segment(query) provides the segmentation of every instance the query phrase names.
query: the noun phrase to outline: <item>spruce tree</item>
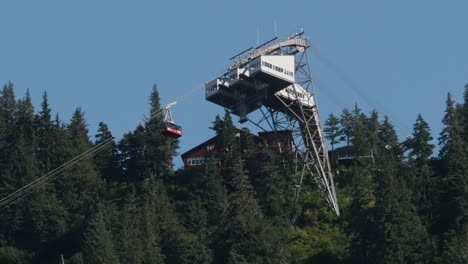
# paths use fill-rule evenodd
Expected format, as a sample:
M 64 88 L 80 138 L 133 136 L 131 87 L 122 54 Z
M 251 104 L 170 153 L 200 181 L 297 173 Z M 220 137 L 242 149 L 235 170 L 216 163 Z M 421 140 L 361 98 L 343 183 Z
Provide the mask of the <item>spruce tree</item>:
M 95 160 L 96 167 L 101 177 L 105 182 L 109 183 L 110 181 L 114 181 L 118 179 L 119 175 L 117 155 L 117 150 L 115 142 L 113 141 L 110 147 L 107 148 L 96 155 Z M 100 143 L 113 137 L 108 127 L 104 122 L 100 122 L 99 125 L 98 132 L 95 136 L 96 139 L 95 144 L 100 144 Z
M 324 127 L 325 138 L 329 140 L 332 148 L 332 150 L 334 150 L 334 146 L 340 142 L 338 141 L 341 136 L 342 131 L 340 128 L 340 121 L 336 116 L 331 113 L 328 118 L 325 122 L 325 129 Z
M 126 178 L 132 181 L 136 181 L 153 177 L 163 178 L 172 173 L 172 157 L 176 154 L 176 150 L 178 146 L 178 140 L 170 138 L 164 135 L 160 134 L 160 127 L 163 123 L 163 117 L 161 111 L 160 100 L 158 91 L 156 85 L 154 85 L 150 97 L 150 116 L 146 121 L 144 125 L 139 125 L 133 132 L 125 134 L 123 138 L 119 143 L 118 148 L 120 152 L 119 159 Z
M 375 257 L 375 263 L 426 263 L 429 253 L 429 238 L 427 233 L 421 222 L 411 201 L 411 194 L 405 184 L 405 174 L 400 167 L 398 157 L 391 149 L 386 152 L 381 152 L 378 162 L 379 171 L 376 178 L 378 186 L 376 193 L 376 247 L 377 253 Z
M 446 172 L 441 183 L 441 195 L 440 216 L 440 227 L 452 228 L 456 230 L 461 227 L 468 210 L 467 206 L 468 201 L 466 199 L 468 183 L 466 177 L 468 170 L 468 161 L 466 147 L 463 138 L 463 124 L 460 106 L 455 108 L 449 94 L 447 101 L 446 113 L 443 120 L 445 126 L 440 135 L 441 152 L 440 153 L 444 166 L 446 166 Z
M 352 238 L 350 252 L 351 250 L 352 260 L 356 263 L 374 263 L 377 249 L 375 244 L 376 242 L 376 215 L 375 211 L 376 201 L 376 185 L 374 175 L 373 165 L 371 161 L 367 160 L 363 160 L 360 162 L 355 162 L 345 173 L 342 177 L 350 177 L 351 181 L 350 185 L 351 193 L 350 197 L 351 201 L 349 207 L 348 229 Z
M 17 181 L 21 187 L 38 177 L 38 173 L 37 169 L 38 165 L 34 153 L 36 149 L 36 140 L 34 124 L 34 111 L 29 90 L 27 90 L 25 97 L 17 102 L 16 123 L 15 129 L 18 139 L 16 143 L 16 155 L 15 159 L 19 166 L 15 169 Z
M 461 120 L 462 118 L 462 123 L 464 131 L 464 135 L 463 137 L 466 145 L 468 145 L 468 85 L 467 83 L 464 87 L 464 101 L 462 106 L 462 110 L 461 116 L 462 114 Z
M 0 115 L 4 131 L 2 131 L 2 137 L 3 146 L 0 152 L 0 194 L 4 196 L 13 190 L 17 183 L 14 173 L 14 167 L 15 161 L 14 152 L 15 145 L 18 140 L 15 131 L 17 104 L 14 93 L 13 84 L 10 82 L 5 84 L 0 95 Z
M 294 195 L 292 177 L 287 175 L 293 175 L 293 171 L 287 169 L 291 166 L 285 166 L 290 153 L 283 153 L 283 155 L 276 153 L 272 148 L 262 147 L 251 159 L 247 160 L 247 167 L 250 173 L 252 179 L 252 183 L 256 192 L 259 204 L 261 206 L 263 214 L 270 219 L 276 224 L 282 226 L 288 226 L 293 218 L 294 204 Z
M 229 204 L 225 222 L 225 230 L 223 238 L 225 243 L 226 257 L 225 261 L 228 263 L 281 263 L 285 262 L 285 258 L 283 244 L 277 232 L 270 223 L 263 215 L 255 197 L 255 192 L 247 176 L 243 170 L 243 161 L 234 156 L 230 161 L 227 173 L 229 181 L 228 184 L 231 191 L 228 197 Z
M 157 114 L 157 115 L 147 120 L 145 124 L 145 147 L 144 156 L 149 175 L 154 175 L 158 177 L 166 176 L 170 173 L 172 173 L 172 157 L 176 155 L 176 150 L 178 147 L 178 140 L 170 138 L 164 135 L 160 134 L 160 127 L 163 122 L 162 114 Z M 154 85 L 150 96 L 150 114 L 153 114 L 161 110 L 159 93 L 156 85 Z
M 98 175 L 94 167 L 93 161 L 88 159 L 80 163 L 69 171 L 65 172 L 58 182 L 58 190 L 60 190 L 60 196 L 63 200 L 64 204 L 71 213 L 69 220 L 72 226 L 82 223 L 91 212 L 91 208 L 95 204 L 97 197 L 99 182 Z M 92 145 L 89 139 L 87 126 L 85 121 L 84 114 L 78 107 L 73 114 L 70 124 L 66 127 L 67 145 L 67 153 L 63 154 L 71 158 L 76 156 L 90 149 Z
M 189 246 L 185 238 L 186 231 L 179 222 L 175 213 L 174 207 L 168 196 L 161 181 L 152 178 L 145 181 L 144 192 L 143 221 L 144 244 L 145 254 L 144 259 L 146 259 L 145 263 L 163 263 L 164 258 L 167 263 L 187 263 L 190 256 L 187 254 Z
M 144 232 L 144 222 L 143 218 L 144 212 L 138 204 L 137 198 L 134 190 L 132 190 L 125 196 L 123 207 L 119 213 L 119 217 L 117 233 L 118 233 L 117 238 L 118 243 L 116 245 L 117 250 L 120 257 L 121 263 L 142 263 L 145 257 L 145 251 L 150 246 L 149 250 L 153 250 L 156 254 L 160 254 L 160 250 L 158 245 L 159 241 L 155 241 L 151 239 L 146 239 L 146 235 Z M 151 242 L 145 242 L 149 240 Z
M 225 215 L 227 210 L 227 192 L 219 166 L 218 159 L 215 157 L 207 157 L 206 165 L 199 177 L 194 177 L 191 188 L 191 199 L 200 199 L 208 215 L 208 225 L 212 227 L 218 225 Z
M 456 121 L 455 104 L 450 93 L 448 93 L 446 101 L 446 105 L 445 114 L 443 118 L 442 123 L 446 126 L 442 130 L 438 139 L 440 148 L 439 157 L 443 158 L 447 156 L 447 152 L 449 147 L 451 146 L 451 142 L 454 136 L 455 131 L 456 127 L 454 127 Z
M 379 116 L 377 111 L 373 110 L 370 115 L 366 123 L 366 131 L 368 144 L 370 148 L 370 150 L 374 153 L 376 153 L 377 147 L 379 141 L 378 136 L 378 132 L 380 124 L 379 120 Z
M 361 157 L 368 156 L 371 149 L 368 132 L 369 130 L 368 120 L 366 116 L 362 113 L 360 108 L 356 104 L 354 109 L 352 113 L 353 117 L 353 123 L 351 133 L 352 137 L 351 138 L 351 142 L 354 150 L 356 154 L 356 158 Z
M 353 116 L 350 111 L 346 108 L 342 111 L 340 122 L 342 129 L 342 134 L 343 134 L 340 138 L 341 141 L 345 141 L 346 142 L 346 146 L 350 146 L 351 139 L 352 135 L 353 123 Z
M 435 145 L 429 144 L 432 139 L 429 126 L 424 120 L 419 114 L 413 127 L 413 136 L 410 144 L 409 159 L 411 168 L 407 178 L 408 187 L 412 193 L 412 201 L 416 207 L 421 218 L 425 226 L 429 228 L 432 221 L 432 214 L 434 207 L 433 198 L 436 193 L 436 187 L 434 183 L 434 173 L 429 164 L 429 160 Z
M 120 141 L 118 145 L 118 162 L 120 167 L 122 171 L 122 180 L 130 182 L 140 181 L 148 177 L 147 169 L 145 169 L 146 165 L 144 158 L 145 136 L 145 132 L 143 126 L 139 125 L 133 132 L 126 133 Z
M 466 142 L 464 139 L 466 126 L 464 113 L 466 102 L 462 105 L 455 106 L 449 94 L 447 98 L 446 112 L 443 121 L 444 127 L 439 138 L 441 149 L 440 154 L 444 168 L 442 178 L 439 185 L 440 193 L 437 227 L 441 238 L 441 263 L 448 263 L 445 259 L 450 259 L 454 263 L 464 263 L 468 244 L 468 239 L 465 234 L 468 224 L 467 216 L 468 214 L 468 154 Z
M 281 263 L 284 259 L 282 243 L 270 222 L 265 218 L 257 201 L 255 191 L 245 170 L 245 162 L 240 147 L 240 143 L 239 139 L 236 135 L 236 130 L 228 113 L 226 112 L 223 122 L 223 129 L 219 131 L 220 141 L 219 143 L 226 148 L 227 167 L 224 172 L 228 189 L 228 206 L 226 216 L 223 222 L 222 248 L 218 248 L 218 259 L 221 255 L 222 262 L 233 263 Z
M 54 126 L 51 115 L 51 110 L 49 106 L 48 100 L 48 96 L 46 92 L 44 92 L 41 105 L 41 109 L 36 117 L 36 126 L 37 146 L 38 144 L 36 155 L 38 157 L 39 165 L 40 169 L 43 174 L 53 169 L 55 164 L 54 157 L 56 154 L 53 147 L 57 144 L 55 134 L 56 136 L 57 132 Z
M 192 263 L 214 263 L 214 253 L 210 246 L 211 240 L 213 237 L 213 227 L 209 225 L 209 217 L 205 208 L 202 200 L 198 198 L 199 199 L 194 199 L 188 202 L 185 225 L 188 229 L 193 235 L 189 244 L 189 251 L 190 251 L 188 259 Z
M 9 83 L 5 84 L 0 94 L 0 119 L 3 130 L 0 133 L 1 137 L 0 160 L 0 197 L 5 197 L 26 183 L 34 174 L 34 166 L 32 157 L 27 158 L 30 162 L 29 166 L 23 166 L 22 162 L 24 157 L 20 157 L 20 151 L 24 153 L 29 149 L 24 140 L 28 137 L 22 139 L 23 135 L 16 130 L 20 125 L 18 121 L 18 103 L 15 97 L 13 85 L 10 81 Z M 6 246 L 15 244 L 22 241 L 17 236 L 24 225 L 22 221 L 26 201 L 22 199 L 10 204 L 7 209 L 0 212 L 0 238 Z M 27 110 L 24 102 L 22 109 Z M 23 115 L 27 115 L 26 111 L 21 111 Z M 27 176 L 22 173 L 27 171 Z M 30 124 L 22 123 L 26 126 Z
M 116 250 L 113 234 L 113 222 L 115 218 L 115 211 L 111 205 L 99 203 L 97 209 L 97 211 L 90 223 L 89 229 L 86 236 L 85 252 L 86 252 L 87 263 L 106 264 L 113 264 L 120 263 Z
M 392 148 L 397 145 L 398 141 L 395 131 L 388 118 L 388 116 L 385 116 L 383 121 L 380 125 L 378 131 L 379 144 L 380 148 Z

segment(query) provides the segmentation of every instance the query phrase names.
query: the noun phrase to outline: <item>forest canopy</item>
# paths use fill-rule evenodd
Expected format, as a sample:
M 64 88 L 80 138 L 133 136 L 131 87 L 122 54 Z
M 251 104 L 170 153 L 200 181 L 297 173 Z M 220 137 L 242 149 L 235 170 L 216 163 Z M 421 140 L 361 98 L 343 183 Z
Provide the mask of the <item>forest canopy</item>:
M 254 149 L 249 130 L 244 134 L 245 140 L 235 140 L 238 131 L 229 114 L 213 117 L 213 130 L 224 151 L 214 156 L 209 156 L 204 166 L 174 170 L 173 159 L 177 152 L 178 140 L 159 134 L 162 116 L 150 118 L 115 142 L 107 123 L 100 122 L 96 135 L 90 136 L 83 109 L 77 108 L 68 122 L 52 115 L 47 93 L 43 94 L 40 109 L 34 109 L 29 91 L 21 98 L 16 98 L 13 83 L 6 83 L 0 93 L 0 199 L 8 195 L 103 141 L 112 139 L 112 143 L 104 150 L 61 174 L 52 181 L 0 211 L 0 263 L 59 263 L 63 257 L 65 263 L 390 263 L 468 263 L 468 84 L 465 88 L 463 102 L 455 103 L 449 93 L 445 104 L 444 127 L 437 139 L 439 152 L 435 153 L 430 126 L 421 115 L 416 115 L 411 139 L 399 143 L 397 132 L 387 117 L 379 115 L 377 109 L 367 114 L 357 106 L 328 116 L 323 128 L 334 157 L 332 164 L 341 213 L 340 218 L 332 213 L 310 175 L 306 175 L 299 197 L 295 197 L 295 187 L 291 180 L 295 173 L 293 152 L 280 153 L 266 145 Z M 155 84 L 149 96 L 149 113 L 161 109 L 159 94 Z M 226 160 L 226 166 L 219 166 L 219 158 Z M 339 156 L 340 151 L 345 151 L 346 155 Z

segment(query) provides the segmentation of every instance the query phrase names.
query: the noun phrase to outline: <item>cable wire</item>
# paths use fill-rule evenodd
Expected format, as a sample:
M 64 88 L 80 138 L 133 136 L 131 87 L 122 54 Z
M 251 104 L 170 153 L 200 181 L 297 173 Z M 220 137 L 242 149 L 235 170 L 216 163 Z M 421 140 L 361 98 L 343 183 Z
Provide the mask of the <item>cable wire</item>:
M 349 87 L 359 96 L 370 106 L 375 109 L 379 109 L 383 110 L 386 115 L 392 120 L 399 129 L 403 130 L 412 131 L 409 127 L 401 122 L 395 117 L 391 113 L 384 105 L 380 104 L 377 100 L 373 100 L 368 97 L 351 78 L 344 73 L 339 67 L 324 56 L 321 53 L 316 47 L 311 45 L 310 47 L 313 51 L 314 55 L 326 66 L 334 72 L 341 81 L 342 81 Z
M 93 157 L 100 152 L 108 147 L 113 144 L 114 136 L 99 143 L 82 153 L 69 160 L 46 174 L 27 184 L 10 194 L 1 199 L 0 200 L 0 211 L 2 211 L 19 200 L 20 199 L 25 197 L 37 190 L 51 181 L 55 179 L 63 173 L 69 170 L 74 167 L 78 164 Z M 205 86 L 202 84 L 193 89 L 177 98 L 174 102 L 178 103 L 186 99 L 194 94 L 198 90 Z M 147 121 L 151 120 L 156 117 L 163 112 L 162 108 L 151 113 Z M 139 122 L 137 125 L 141 123 Z

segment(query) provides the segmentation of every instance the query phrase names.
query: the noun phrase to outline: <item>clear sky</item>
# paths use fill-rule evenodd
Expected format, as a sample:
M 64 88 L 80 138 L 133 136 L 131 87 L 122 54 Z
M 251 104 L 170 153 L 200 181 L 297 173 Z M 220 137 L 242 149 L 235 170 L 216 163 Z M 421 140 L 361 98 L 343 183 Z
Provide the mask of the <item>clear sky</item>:
M 468 81 L 468 1 L 255 1 L 88 1 L 43 1 L 1 1 L 0 6 L 0 84 L 13 81 L 17 96 L 22 97 L 28 87 L 32 93 L 34 105 L 39 108 L 42 92 L 47 91 L 52 109 L 68 122 L 74 109 L 79 106 L 85 111 L 91 134 L 95 132 L 99 121 L 105 121 L 116 136 L 134 128 L 136 123 L 149 114 L 148 98 L 153 83 L 158 84 L 162 104 L 168 103 L 181 95 L 211 79 L 228 66 L 230 56 L 257 44 L 257 28 L 260 42 L 268 40 L 274 36 L 275 22 L 278 35 L 286 35 L 296 32 L 302 26 L 315 49 L 310 51 L 312 69 L 322 121 L 331 113 L 339 114 L 344 107 L 352 108 L 356 102 L 366 113 L 375 108 L 383 114 L 390 115 L 401 137 L 411 133 L 411 128 L 419 112 L 430 123 L 435 139 L 440 131 L 447 92 L 451 92 L 457 102 L 461 102 L 463 87 Z M 224 113 L 222 108 L 204 100 L 204 89 L 191 96 L 173 109 L 175 121 L 184 127 L 184 135 L 180 140 L 180 154 L 210 137 L 214 134 L 209 128 L 217 113 Z M 180 167 L 180 158 L 176 158 L 176 164 Z

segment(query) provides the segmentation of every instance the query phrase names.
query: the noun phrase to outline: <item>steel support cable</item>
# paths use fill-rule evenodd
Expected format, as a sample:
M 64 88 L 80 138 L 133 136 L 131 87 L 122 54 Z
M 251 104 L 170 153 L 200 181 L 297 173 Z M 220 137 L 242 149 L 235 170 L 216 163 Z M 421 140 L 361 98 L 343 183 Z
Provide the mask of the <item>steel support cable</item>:
M 56 178 L 61 174 L 72 168 L 81 162 L 93 157 L 101 151 L 112 144 L 114 139 L 115 138 L 111 137 L 96 145 L 82 153 L 59 166 L 46 174 L 8 195 L 0 200 L 0 212 L 6 208 L 20 199 L 25 197 L 46 184 L 52 180 Z M 186 99 L 191 96 L 197 91 L 203 87 L 204 87 L 204 83 L 192 89 L 178 98 L 174 102 L 178 103 Z M 162 113 L 163 109 L 158 109 L 150 114 L 149 121 Z
M 30 183 L 22 187 L 16 191 L 7 196 L 0 200 L 0 211 L 4 209 L 16 201 L 16 200 L 25 196 L 37 189 L 41 187 L 62 173 L 73 167 L 77 164 L 92 157 L 97 153 L 109 146 L 113 143 L 112 138 L 109 138 L 70 160 L 53 170 Z
M 406 125 L 402 123 L 396 118 L 394 117 L 388 109 L 377 101 L 376 100 L 372 100 L 356 85 L 354 81 L 347 76 L 339 67 L 328 59 L 324 57 L 316 47 L 310 45 L 310 47 L 314 52 L 315 56 L 324 64 L 336 74 L 341 81 L 342 81 L 349 87 L 359 96 L 366 101 L 367 104 L 375 109 L 382 109 L 387 116 L 401 129 L 405 129 L 410 132 L 412 130 Z
M 40 182 L 44 179 L 51 175 L 55 174 L 59 171 L 60 171 L 64 168 L 68 167 L 71 163 L 72 164 L 93 152 L 97 149 L 102 148 L 100 147 L 105 146 L 110 143 L 111 138 L 108 139 L 98 144 L 86 151 L 66 162 L 65 163 L 46 174 L 30 183 L 22 187 L 15 192 L 4 198 L 0 200 L 0 206 L 2 206 L 4 202 L 4 200 L 13 195 L 20 192 L 24 189 L 26 189 L 35 184 L 38 182 Z
M 39 188 L 55 178 L 62 173 L 72 168 L 79 163 L 93 157 L 101 151 L 112 144 L 114 137 L 111 137 L 96 145 L 92 147 L 86 151 L 71 159 L 61 165 L 48 173 L 28 184 L 22 187 L 13 193 L 5 197 L 0 200 L 0 211 L 7 207 L 11 204 L 17 199 L 21 198 L 29 194 L 28 192 L 33 192 L 35 188 Z M 162 109 L 158 109 L 151 114 L 149 120 L 150 120 L 159 115 L 162 111 Z

